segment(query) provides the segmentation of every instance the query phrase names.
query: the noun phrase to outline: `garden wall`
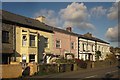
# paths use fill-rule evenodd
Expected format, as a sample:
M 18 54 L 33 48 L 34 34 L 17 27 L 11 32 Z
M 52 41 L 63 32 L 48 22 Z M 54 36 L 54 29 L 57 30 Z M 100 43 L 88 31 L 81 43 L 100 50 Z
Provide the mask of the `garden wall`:
M 2 78 L 16 78 L 22 76 L 22 66 L 19 64 L 9 64 L 3 65 L 4 64 L 0 65 L 0 69 L 1 67 L 2 69 L 0 72 L 2 72 L 1 77 Z

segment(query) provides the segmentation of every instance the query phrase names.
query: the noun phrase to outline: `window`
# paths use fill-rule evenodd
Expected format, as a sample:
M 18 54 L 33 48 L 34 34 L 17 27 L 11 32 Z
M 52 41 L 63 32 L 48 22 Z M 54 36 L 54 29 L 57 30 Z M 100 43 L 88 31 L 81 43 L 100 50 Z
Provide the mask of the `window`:
M 27 39 L 26 35 L 22 35 L 22 46 L 26 46 L 27 40 Z
M 56 40 L 56 48 L 60 48 L 60 40 Z
M 26 55 L 27 54 L 22 54 L 22 62 L 26 62 L 26 57 L 27 59 Z
M 102 52 L 104 52 L 103 47 L 102 48 Z
M 85 51 L 85 44 L 83 42 L 82 46 L 83 44 L 83 51 Z
M 29 62 L 35 62 L 35 55 L 34 54 L 30 54 L 29 57 Z
M 26 30 L 22 30 L 22 32 L 28 32 Z
M 48 47 L 48 38 L 45 38 L 45 47 Z
M 94 52 L 94 45 L 92 45 L 92 52 Z
M 35 47 L 35 35 L 30 35 L 30 44 L 29 42 L 30 46 Z
M 98 46 L 98 51 L 100 51 L 100 46 Z
M 71 42 L 71 49 L 74 49 L 74 42 Z
M 2 43 L 9 43 L 9 32 L 7 31 L 2 31 Z

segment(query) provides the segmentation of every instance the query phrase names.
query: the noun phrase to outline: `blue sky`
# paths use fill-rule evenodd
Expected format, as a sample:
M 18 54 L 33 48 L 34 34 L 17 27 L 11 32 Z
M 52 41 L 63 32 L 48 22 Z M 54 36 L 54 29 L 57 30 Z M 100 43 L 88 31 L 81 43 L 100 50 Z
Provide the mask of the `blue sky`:
M 85 3 L 77 2 L 41 2 L 9 2 L 7 3 L 3 2 L 2 5 L 2 9 L 8 11 L 18 14 L 28 17 L 34 18 L 41 15 L 46 17 L 46 23 L 53 26 L 61 28 L 66 28 L 64 27 L 70 26 L 73 28 L 73 32 L 77 33 L 84 34 L 88 32 L 90 32 L 95 36 L 106 41 L 110 42 L 112 46 L 117 46 L 117 38 L 116 34 L 117 30 L 117 12 L 116 14 L 117 8 L 117 4 L 113 2 L 83 2 Z

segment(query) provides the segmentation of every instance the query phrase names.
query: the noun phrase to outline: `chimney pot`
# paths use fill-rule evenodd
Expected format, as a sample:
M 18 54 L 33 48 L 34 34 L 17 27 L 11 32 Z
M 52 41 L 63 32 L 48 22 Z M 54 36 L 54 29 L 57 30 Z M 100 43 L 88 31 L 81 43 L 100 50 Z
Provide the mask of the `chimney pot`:
M 72 28 L 71 27 L 67 27 L 66 29 L 67 31 L 72 32 Z
M 43 23 L 45 23 L 45 17 L 43 16 L 39 16 L 35 18 L 37 20 Z

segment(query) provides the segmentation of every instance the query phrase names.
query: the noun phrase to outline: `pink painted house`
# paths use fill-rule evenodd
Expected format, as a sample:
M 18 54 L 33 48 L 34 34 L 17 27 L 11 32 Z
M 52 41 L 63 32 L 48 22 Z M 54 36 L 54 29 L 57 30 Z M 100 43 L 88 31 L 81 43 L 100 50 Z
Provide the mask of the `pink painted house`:
M 72 53 L 76 59 L 77 57 L 78 59 L 78 35 L 72 32 L 71 27 L 67 27 L 69 28 L 66 28 L 66 30 L 61 29 L 57 28 L 53 28 L 54 35 L 53 36 L 53 43 L 54 41 L 53 45 L 54 43 L 53 49 L 54 51 L 52 52 L 56 55 L 59 55 L 63 57 L 65 57 L 65 54 L 68 53 Z M 70 58 L 70 56 L 68 56 L 66 57 Z

